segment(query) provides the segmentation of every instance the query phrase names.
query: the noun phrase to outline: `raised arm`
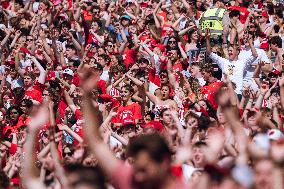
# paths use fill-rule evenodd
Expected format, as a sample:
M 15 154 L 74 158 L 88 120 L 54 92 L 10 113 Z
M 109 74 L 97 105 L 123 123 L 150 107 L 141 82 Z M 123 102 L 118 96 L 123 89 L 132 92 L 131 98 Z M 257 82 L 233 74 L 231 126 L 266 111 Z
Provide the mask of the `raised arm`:
M 35 161 L 36 163 L 36 152 L 34 147 L 35 143 L 37 140 L 37 135 L 41 127 L 47 122 L 49 118 L 49 114 L 47 105 L 45 104 L 39 108 L 37 112 L 32 118 L 29 124 L 29 132 L 27 138 L 27 140 L 24 147 L 25 151 L 25 156 L 23 166 L 23 181 L 26 186 L 29 186 L 29 189 L 37 189 L 42 188 L 42 189 L 46 188 L 44 184 L 40 181 L 39 177 L 37 174 L 37 169 L 34 163 Z
M 86 65 L 82 70 L 80 74 L 83 85 L 82 84 L 83 94 L 83 112 L 85 120 L 85 124 L 84 128 L 85 132 L 85 136 L 93 153 L 94 153 L 99 164 L 109 176 L 118 165 L 119 161 L 115 157 L 104 142 L 101 136 L 99 131 L 99 127 L 102 121 L 98 119 L 101 117 L 98 107 L 94 107 L 92 101 L 92 90 L 97 87 L 97 82 L 99 79 L 99 74 L 90 70 Z
M 212 50 L 211 46 L 210 41 L 211 36 L 210 31 L 208 28 L 206 31 L 206 37 L 205 35 L 206 39 L 206 49 L 208 54 L 211 54 Z
M 45 70 L 38 61 L 35 57 L 32 57 L 32 60 L 36 67 L 39 69 L 40 73 L 39 77 L 38 78 L 38 82 L 42 84 L 45 84 L 46 74 L 47 74 Z
M 179 85 L 177 81 L 173 72 L 172 64 L 171 60 L 168 60 L 167 67 L 167 69 L 169 81 L 171 85 L 174 89 L 176 89 L 180 86 Z
M 74 103 L 72 99 L 66 90 L 64 90 L 64 96 L 68 106 L 72 111 L 74 114 L 77 108 Z

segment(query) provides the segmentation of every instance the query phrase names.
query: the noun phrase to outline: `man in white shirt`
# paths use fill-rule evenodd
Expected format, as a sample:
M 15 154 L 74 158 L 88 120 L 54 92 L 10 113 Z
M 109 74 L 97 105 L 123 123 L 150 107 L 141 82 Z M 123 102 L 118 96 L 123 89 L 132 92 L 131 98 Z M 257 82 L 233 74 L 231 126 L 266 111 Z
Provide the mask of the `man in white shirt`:
M 246 68 L 254 62 L 258 56 L 257 52 L 254 46 L 253 47 L 253 42 L 251 38 L 249 40 L 249 45 L 251 49 L 252 55 L 244 58 L 245 59 L 238 59 L 239 52 L 239 48 L 235 45 L 232 45 L 228 47 L 228 59 L 223 58 L 219 56 L 211 51 L 210 37 L 210 33 L 207 32 L 206 38 L 207 53 L 208 51 L 209 57 L 214 61 L 212 62 L 216 62 L 224 74 L 227 74 L 229 79 L 234 83 L 236 84 L 236 87 L 235 92 L 239 95 L 241 95 L 241 93 L 243 86 L 243 81 L 244 75 Z
M 243 83 L 245 83 L 253 89 L 257 89 L 257 85 L 254 80 L 253 78 L 254 72 L 259 62 L 271 63 L 271 62 L 266 53 L 263 49 L 260 49 L 256 48 L 256 53 L 257 51 L 258 56 L 254 62 L 251 63 L 253 64 L 248 65 L 244 73 L 244 78 Z M 248 38 L 249 37 L 247 33 L 244 34 L 244 39 L 245 47 L 244 49 L 240 51 L 238 58 L 239 59 L 245 59 L 246 57 L 250 57 L 252 54 L 251 47 L 250 49 Z

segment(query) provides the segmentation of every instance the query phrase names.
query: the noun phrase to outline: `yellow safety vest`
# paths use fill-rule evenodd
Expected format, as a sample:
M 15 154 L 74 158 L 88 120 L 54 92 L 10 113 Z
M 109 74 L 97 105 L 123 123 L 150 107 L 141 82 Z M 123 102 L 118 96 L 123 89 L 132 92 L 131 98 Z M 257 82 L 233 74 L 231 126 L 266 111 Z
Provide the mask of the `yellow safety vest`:
M 201 28 L 203 34 L 205 33 L 207 28 L 209 28 L 211 33 L 211 35 L 215 35 L 219 36 L 222 35 L 223 31 L 223 18 L 225 11 L 225 9 L 221 8 L 211 8 L 204 12 L 199 24 Z

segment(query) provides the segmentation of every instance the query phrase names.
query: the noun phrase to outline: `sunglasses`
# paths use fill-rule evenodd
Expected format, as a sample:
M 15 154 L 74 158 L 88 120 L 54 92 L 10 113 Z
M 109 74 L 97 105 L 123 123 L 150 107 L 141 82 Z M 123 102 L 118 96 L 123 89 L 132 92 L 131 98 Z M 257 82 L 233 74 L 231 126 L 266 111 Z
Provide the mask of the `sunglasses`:
M 73 152 L 69 151 L 71 152 L 63 153 L 63 156 L 64 158 L 68 156 L 69 157 L 71 157 L 73 154 Z
M 249 28 L 255 28 L 255 25 L 250 25 Z
M 170 41 L 167 43 L 172 44 L 176 43 L 176 41 Z
M 30 40 L 28 37 L 26 41 L 32 41 L 34 40 L 30 38 Z

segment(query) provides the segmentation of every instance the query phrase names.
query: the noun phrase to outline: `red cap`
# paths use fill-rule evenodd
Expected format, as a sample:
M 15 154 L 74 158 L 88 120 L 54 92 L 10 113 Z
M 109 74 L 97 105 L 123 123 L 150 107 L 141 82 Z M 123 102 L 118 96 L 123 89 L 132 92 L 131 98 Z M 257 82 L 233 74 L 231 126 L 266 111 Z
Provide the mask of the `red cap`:
M 263 43 L 260 45 L 260 49 L 268 50 L 269 48 L 269 44 L 267 43 Z
M 262 12 L 261 16 L 266 17 L 264 18 L 269 18 L 268 12 L 267 11 L 263 11 L 265 12 Z
M 30 54 L 29 50 L 27 48 L 21 47 L 19 51 L 24 52 L 26 54 Z
M 150 122 L 144 125 L 143 128 L 153 128 L 158 131 L 160 132 L 163 131 L 164 127 L 162 123 L 158 121 L 150 121 Z
M 100 94 L 99 97 L 100 98 L 104 101 L 107 102 L 111 102 L 111 108 L 117 107 L 121 105 L 120 104 L 119 101 L 111 96 L 112 95 L 106 94 Z
M 10 59 L 11 60 L 7 60 L 6 63 L 9 65 L 15 65 L 15 61 Z
M 152 46 L 157 47 L 163 52 L 167 51 L 166 50 L 166 49 L 165 45 L 161 44 L 156 44 Z

